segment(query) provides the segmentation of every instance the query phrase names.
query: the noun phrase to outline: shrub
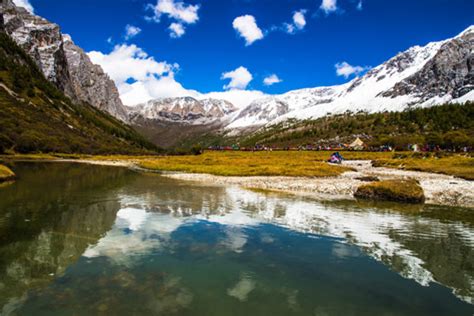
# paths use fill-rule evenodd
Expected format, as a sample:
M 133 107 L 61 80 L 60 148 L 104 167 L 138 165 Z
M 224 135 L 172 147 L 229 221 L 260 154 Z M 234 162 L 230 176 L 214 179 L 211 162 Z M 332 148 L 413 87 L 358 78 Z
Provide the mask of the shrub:
M 194 145 L 191 149 L 191 153 L 194 155 L 201 155 L 202 153 L 202 147 L 199 145 Z
M 389 180 L 374 182 L 360 186 L 353 195 L 357 198 L 376 200 L 395 201 L 409 203 L 423 203 L 425 199 L 423 190 L 417 181 L 412 179 L 407 180 Z

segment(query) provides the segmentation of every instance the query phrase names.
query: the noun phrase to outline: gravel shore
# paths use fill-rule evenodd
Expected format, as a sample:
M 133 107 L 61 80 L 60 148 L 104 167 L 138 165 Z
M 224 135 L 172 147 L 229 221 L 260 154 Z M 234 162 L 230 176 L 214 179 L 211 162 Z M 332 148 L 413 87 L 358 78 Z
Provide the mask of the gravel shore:
M 424 191 L 427 204 L 457 206 L 474 208 L 474 182 L 446 175 L 425 172 L 409 171 L 387 168 L 372 167 L 371 161 L 346 161 L 342 164 L 353 168 L 357 171 L 347 172 L 338 177 L 324 178 L 278 177 L 259 176 L 251 177 L 228 177 L 203 174 L 171 173 L 164 173 L 163 175 L 170 178 L 189 181 L 202 182 L 209 184 L 228 185 L 236 185 L 248 188 L 280 191 L 311 196 L 317 199 L 324 200 L 353 199 L 353 194 L 359 185 L 366 183 L 368 177 L 375 177 L 381 180 L 392 179 L 403 179 L 412 178 L 418 180 Z

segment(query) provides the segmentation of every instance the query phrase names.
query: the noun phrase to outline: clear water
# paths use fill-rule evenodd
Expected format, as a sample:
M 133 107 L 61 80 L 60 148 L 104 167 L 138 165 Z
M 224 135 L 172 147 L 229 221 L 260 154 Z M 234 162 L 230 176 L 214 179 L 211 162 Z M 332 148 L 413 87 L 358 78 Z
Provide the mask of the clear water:
M 234 187 L 204 186 L 118 168 L 56 163 L 18 163 L 12 166 L 19 176 L 18 182 L 0 188 L 0 312 L 6 315 L 474 315 L 474 214 L 472 210 L 445 208 L 361 204 L 354 202 L 321 204 L 310 199 L 246 190 Z

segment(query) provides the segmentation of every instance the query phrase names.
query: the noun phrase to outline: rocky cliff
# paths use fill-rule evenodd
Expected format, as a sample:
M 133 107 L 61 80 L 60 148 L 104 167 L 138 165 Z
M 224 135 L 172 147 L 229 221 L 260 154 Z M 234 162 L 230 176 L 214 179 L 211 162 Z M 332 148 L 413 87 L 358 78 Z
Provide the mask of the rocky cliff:
M 236 111 L 238 109 L 229 102 L 224 100 L 210 99 L 198 100 L 191 97 L 177 97 L 175 98 L 164 98 L 152 100 L 142 104 L 137 105 L 133 107 L 129 107 L 129 111 L 132 122 L 142 119 L 175 122 L 189 124 L 207 124 L 220 119 Z
M 462 97 L 474 88 L 474 27 L 470 27 L 465 31 L 455 38 L 442 44 L 438 51 L 432 59 L 426 63 L 422 70 L 402 81 L 398 83 L 391 89 L 383 94 L 384 97 L 396 97 L 402 95 L 416 95 L 423 102 L 438 97 L 442 98 L 447 95 L 455 99 Z
M 70 37 L 62 34 L 59 26 L 29 12 L 24 8 L 15 6 L 11 0 L 2 0 L 0 13 L 1 17 L 2 29 L 21 47 L 28 53 L 36 63 L 47 79 L 53 83 L 62 91 L 75 102 L 86 102 L 109 113 L 122 121 L 128 121 L 127 114 L 114 83 L 103 71 L 100 66 L 93 64 L 83 50 L 74 44 Z

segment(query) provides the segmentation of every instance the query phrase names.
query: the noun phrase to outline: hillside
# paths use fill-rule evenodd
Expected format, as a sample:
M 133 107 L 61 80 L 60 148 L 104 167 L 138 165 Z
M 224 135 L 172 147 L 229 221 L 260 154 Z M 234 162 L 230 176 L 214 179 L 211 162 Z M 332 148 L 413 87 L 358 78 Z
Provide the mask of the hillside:
M 405 150 L 407 145 L 416 143 L 441 146 L 449 149 L 453 147 L 470 146 L 474 145 L 474 103 L 469 102 L 462 105 L 454 104 L 449 104 L 427 108 L 412 109 L 401 112 L 343 114 L 335 116 L 284 124 L 282 123 L 265 128 L 241 141 L 243 146 L 251 146 L 257 143 L 281 147 L 314 144 L 328 144 L 349 143 L 353 141 L 356 136 L 362 138 L 370 145 L 376 147 L 386 145 Z
M 287 147 L 296 147 L 310 145 L 335 145 L 351 143 L 356 137 L 360 137 L 368 146 L 376 147 L 387 145 L 400 149 L 406 149 L 409 144 L 426 144 L 452 150 L 467 146 L 474 146 L 474 102 L 467 102 L 463 104 L 448 104 L 426 108 L 417 108 L 399 112 L 367 113 L 348 113 L 320 118 L 313 120 L 290 120 L 262 128 L 245 136 L 238 136 L 227 133 L 208 133 L 193 139 L 189 138 L 180 145 L 189 147 L 193 144 L 200 144 L 205 147 L 212 146 L 228 146 L 239 143 L 243 147 L 252 147 L 257 144 L 282 148 Z
M 155 146 L 151 144 L 131 128 L 115 118 L 85 103 L 74 103 L 46 79 L 33 60 L 5 33 L 0 32 L 0 151 L 10 150 L 21 153 L 38 152 L 86 153 L 95 154 L 122 153 L 132 154 L 149 153 L 156 150 Z

